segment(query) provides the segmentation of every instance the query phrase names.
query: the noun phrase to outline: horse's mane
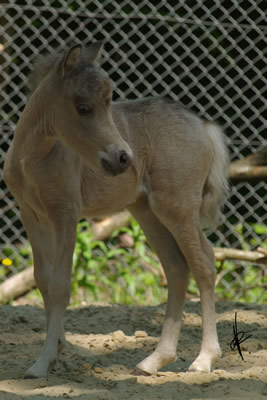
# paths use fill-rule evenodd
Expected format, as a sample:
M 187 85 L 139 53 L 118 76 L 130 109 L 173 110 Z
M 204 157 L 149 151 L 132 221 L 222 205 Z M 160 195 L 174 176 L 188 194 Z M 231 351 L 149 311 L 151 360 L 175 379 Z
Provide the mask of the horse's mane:
M 45 55 L 41 55 L 37 57 L 34 63 L 33 70 L 29 75 L 28 78 L 28 82 L 27 86 L 28 90 L 28 97 L 30 97 L 40 83 L 48 73 L 57 67 L 59 61 L 62 56 L 62 54 L 54 53 L 56 54 Z
M 33 65 L 33 71 L 29 74 L 27 87 L 28 89 L 28 96 L 30 97 L 45 77 L 47 75 L 52 71 L 56 71 L 60 64 L 61 63 L 64 52 L 56 52 L 49 55 L 41 55 L 37 57 Z M 87 49 L 83 47 L 80 61 L 84 61 L 83 65 L 88 64 L 94 64 L 98 60 L 100 51 L 102 44 L 101 42 L 95 42 Z M 76 45 L 74 48 L 78 46 Z

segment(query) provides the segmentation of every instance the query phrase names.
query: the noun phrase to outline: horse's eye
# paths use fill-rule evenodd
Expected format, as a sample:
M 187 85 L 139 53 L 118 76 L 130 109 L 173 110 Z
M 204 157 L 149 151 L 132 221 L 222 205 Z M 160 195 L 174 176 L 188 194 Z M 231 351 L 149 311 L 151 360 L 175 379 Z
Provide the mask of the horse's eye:
M 86 104 L 77 104 L 76 107 L 77 112 L 82 116 L 89 115 L 87 114 L 92 114 L 93 110 Z

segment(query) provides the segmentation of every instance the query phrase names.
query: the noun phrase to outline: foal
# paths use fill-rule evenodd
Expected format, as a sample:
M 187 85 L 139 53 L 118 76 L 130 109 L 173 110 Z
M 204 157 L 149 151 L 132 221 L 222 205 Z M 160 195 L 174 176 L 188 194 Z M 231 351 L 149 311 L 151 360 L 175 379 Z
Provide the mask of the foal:
M 203 335 L 200 353 L 189 369 L 210 372 L 212 364 L 221 354 L 217 337 L 214 298 L 214 288 L 215 276 L 213 251 L 201 229 L 201 221 L 211 226 L 217 219 L 227 188 L 227 175 L 228 158 L 221 130 L 214 124 L 200 119 L 182 106 L 172 101 L 159 98 L 112 103 L 112 85 L 108 77 L 96 64 L 101 51 L 101 44 L 97 42 L 85 50 L 76 45 L 63 55 L 55 55 L 39 60 L 30 79 L 32 93 L 19 121 L 13 142 L 8 152 L 4 168 L 4 179 L 19 204 L 22 220 L 33 249 L 35 278 L 43 297 L 47 320 L 47 337 L 37 360 L 26 373 L 26 378 L 45 377 L 55 364 L 57 356 L 65 344 L 63 324 L 63 315 L 70 299 L 72 259 L 75 242 L 77 222 L 83 217 L 111 215 L 127 207 L 137 220 L 157 254 L 165 270 L 169 290 L 166 314 L 161 336 L 155 351 L 137 365 L 136 373 L 153 374 L 165 365 L 175 360 L 184 302 L 190 271 L 194 275 L 200 290 L 202 307 Z

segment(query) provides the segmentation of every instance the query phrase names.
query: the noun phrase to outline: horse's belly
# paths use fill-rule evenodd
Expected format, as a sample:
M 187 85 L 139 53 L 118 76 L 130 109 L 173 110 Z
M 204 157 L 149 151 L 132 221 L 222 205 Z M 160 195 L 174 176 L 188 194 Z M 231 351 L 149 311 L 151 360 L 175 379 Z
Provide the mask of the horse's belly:
M 144 185 L 140 184 L 134 189 L 130 187 L 115 187 L 111 189 L 101 196 L 95 197 L 93 201 L 90 195 L 91 199 L 87 202 L 85 202 L 83 209 L 83 217 L 103 217 L 112 215 L 126 209 L 136 202 L 140 196 L 141 196 L 145 193 L 146 189 Z

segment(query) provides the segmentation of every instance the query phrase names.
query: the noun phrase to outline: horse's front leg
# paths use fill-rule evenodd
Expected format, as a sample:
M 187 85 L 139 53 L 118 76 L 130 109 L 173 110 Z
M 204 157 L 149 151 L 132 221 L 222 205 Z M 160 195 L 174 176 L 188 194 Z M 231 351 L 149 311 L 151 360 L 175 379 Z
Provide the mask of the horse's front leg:
M 28 211 L 26 215 L 24 211 L 23 221 L 33 248 L 34 262 L 34 273 L 37 284 L 43 296 L 47 319 L 47 335 L 42 349 L 37 360 L 26 373 L 25 378 L 31 378 L 46 377 L 49 371 L 54 367 L 57 358 L 57 354 L 64 346 L 65 342 L 63 324 L 63 315 L 69 301 L 71 290 L 71 277 L 72 259 L 76 235 L 77 220 L 69 215 L 61 216 L 49 221 L 45 224 L 37 221 L 35 216 Z

